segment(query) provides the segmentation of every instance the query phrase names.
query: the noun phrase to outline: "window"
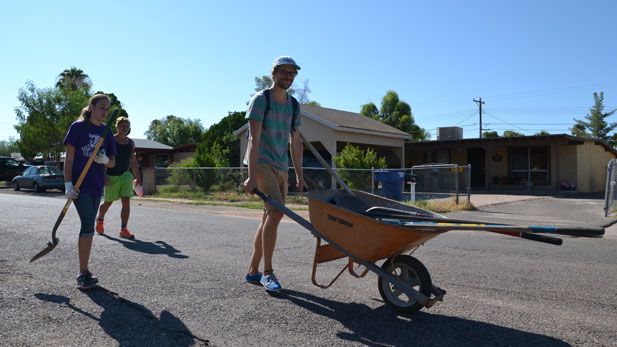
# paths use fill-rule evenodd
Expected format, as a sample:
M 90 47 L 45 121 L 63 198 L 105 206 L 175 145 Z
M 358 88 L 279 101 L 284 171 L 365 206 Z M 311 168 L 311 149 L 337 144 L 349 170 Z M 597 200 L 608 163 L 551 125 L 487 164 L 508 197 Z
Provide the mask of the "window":
M 6 167 L 9 168 L 15 168 L 19 166 L 19 163 L 13 159 L 6 159 Z
M 433 162 L 436 163 L 445 164 L 449 164 L 450 162 L 450 149 L 439 149 L 433 152 Z
M 510 181 L 513 183 L 518 183 L 531 182 L 537 184 L 550 184 L 550 152 L 548 146 L 536 146 L 532 147 L 512 147 L 509 149 L 510 167 Z
M 156 155 L 155 158 L 155 167 L 167 167 L 169 166 L 169 162 L 168 155 L 166 154 L 162 154 L 160 155 Z

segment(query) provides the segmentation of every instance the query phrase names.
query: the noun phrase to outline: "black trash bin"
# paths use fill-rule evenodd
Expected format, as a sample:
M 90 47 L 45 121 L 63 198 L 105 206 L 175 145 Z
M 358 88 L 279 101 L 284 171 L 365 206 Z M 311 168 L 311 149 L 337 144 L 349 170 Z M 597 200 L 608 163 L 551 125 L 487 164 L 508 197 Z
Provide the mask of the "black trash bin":
M 395 170 L 397 169 L 384 169 L 374 171 L 375 180 L 380 182 L 382 187 L 381 194 L 384 197 L 397 200 L 402 200 L 403 187 L 405 176 L 405 169 Z

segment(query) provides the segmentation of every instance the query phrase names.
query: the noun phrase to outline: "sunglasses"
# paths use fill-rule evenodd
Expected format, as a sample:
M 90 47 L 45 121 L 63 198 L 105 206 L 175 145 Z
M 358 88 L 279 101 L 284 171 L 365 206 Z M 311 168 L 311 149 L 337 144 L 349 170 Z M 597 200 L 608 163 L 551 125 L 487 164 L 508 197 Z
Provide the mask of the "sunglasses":
M 279 70 L 275 70 L 280 73 L 284 76 L 289 77 L 295 77 L 297 75 L 297 71 L 292 71 L 284 69 L 277 69 Z

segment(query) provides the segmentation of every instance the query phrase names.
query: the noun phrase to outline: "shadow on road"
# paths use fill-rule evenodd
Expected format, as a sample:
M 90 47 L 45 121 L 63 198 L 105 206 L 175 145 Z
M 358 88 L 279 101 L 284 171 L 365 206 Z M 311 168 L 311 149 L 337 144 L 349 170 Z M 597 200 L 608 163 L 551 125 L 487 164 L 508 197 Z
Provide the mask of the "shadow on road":
M 128 249 L 134 251 L 150 254 L 163 254 L 173 258 L 188 258 L 188 256 L 179 253 L 182 252 L 174 248 L 174 247 L 163 241 L 148 242 L 137 239 L 130 240 L 112 237 L 106 234 L 100 236 L 102 236 L 110 240 L 115 241 L 121 244 Z
M 65 306 L 93 320 L 97 321 L 106 334 L 118 341 L 118 346 L 192 346 L 196 345 L 209 346 L 209 341 L 194 337 L 183 322 L 168 311 L 163 311 L 157 319 L 150 310 L 143 306 L 123 298 L 117 294 L 102 287 L 95 287 L 83 291 L 92 301 L 103 309 L 99 317 L 71 304 L 70 298 L 58 295 L 38 293 L 34 295 L 37 299 Z
M 350 331 L 341 331 L 337 334 L 339 338 L 369 346 L 379 346 L 388 345 L 401 346 L 424 345 L 486 346 L 505 345 L 568 346 L 570 345 L 555 338 L 498 326 L 493 324 L 434 314 L 421 311 L 411 315 L 401 315 L 384 305 L 376 309 L 372 309 L 366 305 L 355 303 L 343 303 L 292 290 L 285 289 L 278 298 L 287 300 L 316 314 L 338 321 Z

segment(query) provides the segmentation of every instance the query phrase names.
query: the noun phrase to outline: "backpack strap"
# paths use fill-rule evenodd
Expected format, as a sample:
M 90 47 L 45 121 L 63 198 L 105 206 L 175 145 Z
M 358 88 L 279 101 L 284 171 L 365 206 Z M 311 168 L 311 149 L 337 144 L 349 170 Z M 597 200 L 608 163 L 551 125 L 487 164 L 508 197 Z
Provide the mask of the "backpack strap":
M 291 132 L 295 132 L 296 131 L 295 124 L 297 117 L 299 113 L 299 103 L 295 97 L 291 96 L 292 103 L 293 107 L 293 112 L 291 126 Z
M 263 94 L 264 94 L 266 101 L 266 105 L 262 122 L 262 128 L 265 128 L 265 121 L 268 114 L 270 110 L 270 89 L 266 88 L 268 89 L 265 89 Z

